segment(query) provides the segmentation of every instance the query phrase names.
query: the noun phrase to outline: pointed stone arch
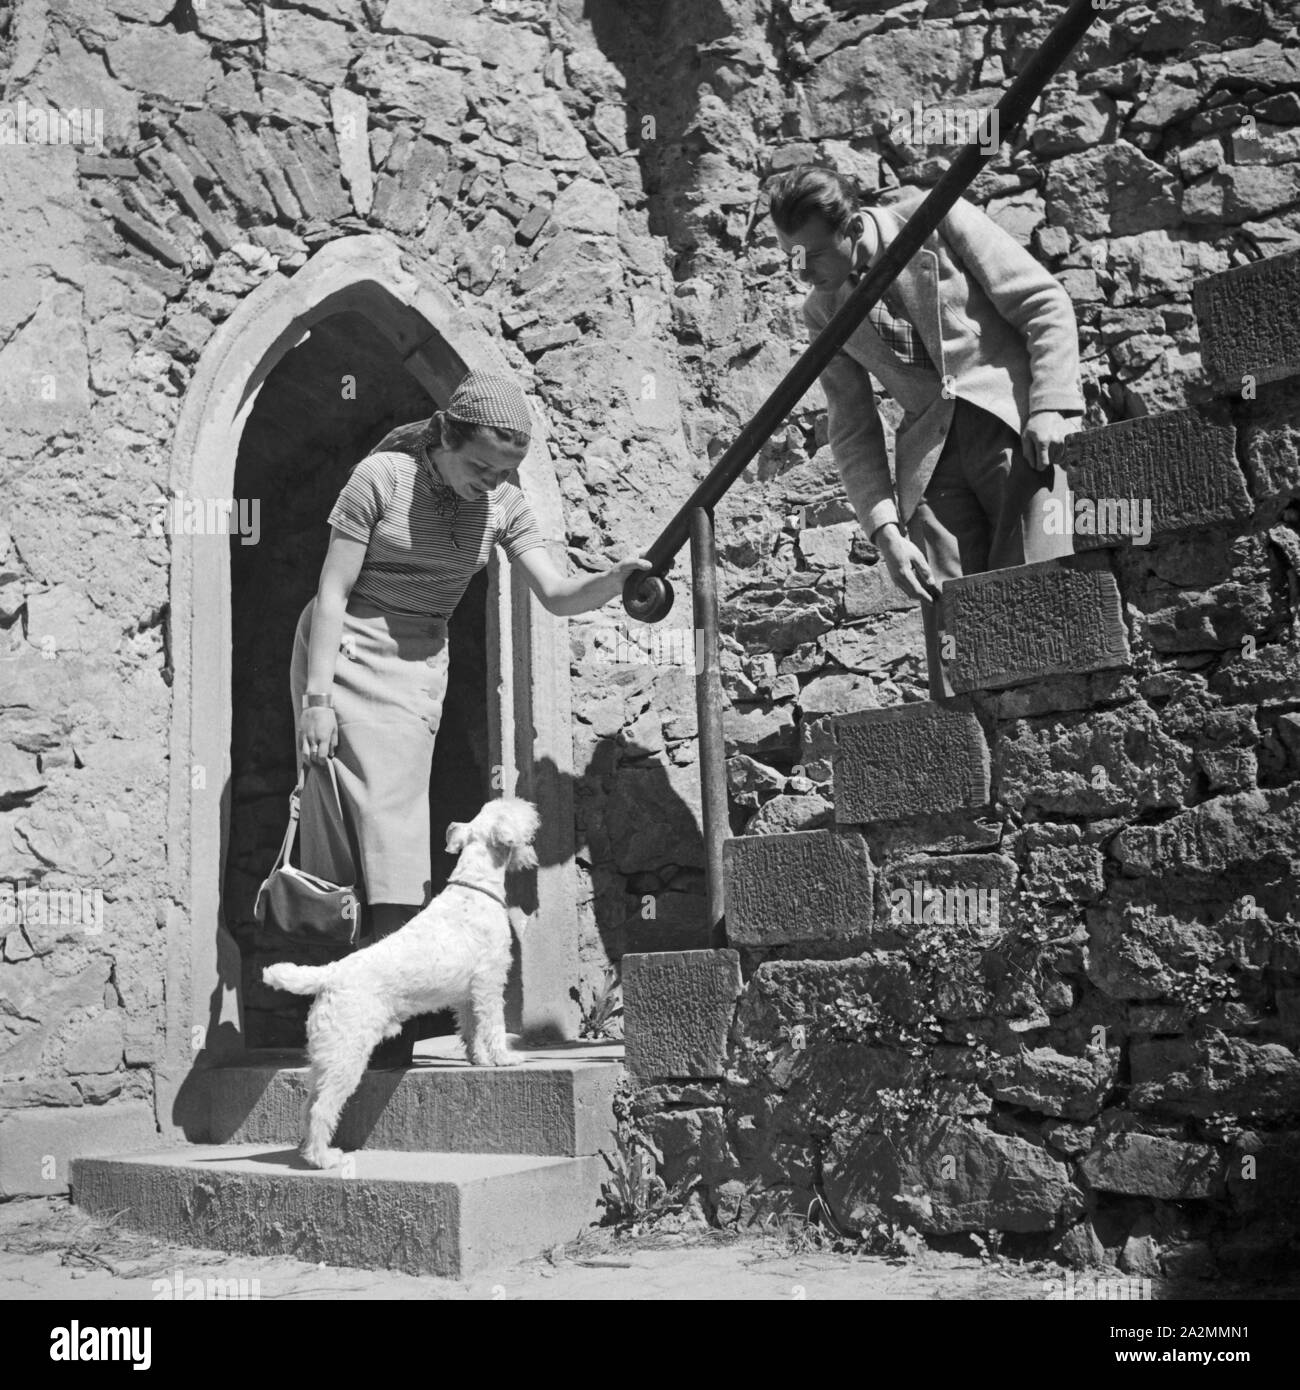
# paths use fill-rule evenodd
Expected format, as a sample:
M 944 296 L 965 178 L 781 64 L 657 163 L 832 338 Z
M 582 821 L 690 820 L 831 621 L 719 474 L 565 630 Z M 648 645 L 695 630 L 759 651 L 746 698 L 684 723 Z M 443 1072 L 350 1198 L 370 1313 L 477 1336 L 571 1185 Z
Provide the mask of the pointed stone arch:
M 167 916 L 167 994 L 165 1056 L 159 1075 L 159 1114 L 165 1128 L 173 1121 L 174 1101 L 196 1065 L 231 1061 L 245 1050 L 238 995 L 239 951 L 221 916 L 221 883 L 228 825 L 231 718 L 231 582 L 229 544 L 226 536 L 172 537 L 169 634 L 173 677 L 168 830 L 170 904 Z M 331 241 L 290 277 L 278 273 L 248 295 L 208 342 L 184 399 L 172 447 L 169 486 L 173 497 L 232 498 L 240 439 L 262 385 L 280 360 L 305 339 L 313 324 L 345 311 L 361 313 L 381 332 L 432 399 L 445 402 L 464 372 L 474 369 L 510 370 L 490 339 L 423 271 L 416 260 L 382 235 L 366 235 Z M 531 1037 L 574 1038 L 580 1016 L 573 990 L 578 978 L 568 623 L 534 603 L 521 575 L 495 555 L 489 566 L 489 723 L 493 762 L 503 769 L 504 789 L 536 800 L 541 814 L 536 909 L 521 952 L 522 1028 Z M 564 533 L 561 497 L 540 413 L 541 427 L 518 475 L 545 534 L 558 540 Z

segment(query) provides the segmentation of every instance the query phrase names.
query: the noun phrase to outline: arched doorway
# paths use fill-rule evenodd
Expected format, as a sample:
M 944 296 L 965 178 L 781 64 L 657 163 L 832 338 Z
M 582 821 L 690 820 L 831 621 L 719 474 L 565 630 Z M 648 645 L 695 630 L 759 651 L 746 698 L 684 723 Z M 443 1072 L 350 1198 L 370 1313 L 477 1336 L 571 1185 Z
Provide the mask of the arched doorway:
M 508 371 L 492 345 L 387 237 L 365 236 L 332 241 L 292 277 L 274 276 L 248 297 L 208 344 L 184 402 L 172 453 L 172 492 L 193 499 L 240 498 L 252 483 L 276 497 L 282 546 L 301 516 L 320 512 L 321 522 L 304 526 L 287 559 L 267 549 L 257 564 L 232 563 L 232 539 L 222 534 L 172 537 L 171 628 L 174 672 L 169 833 L 171 876 L 166 1063 L 160 1076 L 160 1115 L 195 1064 L 232 1060 L 251 1045 L 239 951 L 225 915 L 229 876 L 258 837 L 257 816 L 282 820 L 283 788 L 255 781 L 260 734 L 235 712 L 241 680 L 265 681 L 278 709 L 288 704 L 274 667 L 275 627 L 313 591 L 320 560 L 306 551 L 326 543 L 320 501 L 340 484 L 349 466 L 396 421 L 422 418 L 473 367 Z M 488 755 L 499 784 L 537 802 L 542 815 L 536 909 L 523 948 L 516 1010 L 520 1027 L 529 1037 L 573 1037 L 576 1032 L 577 933 L 572 854 L 573 830 L 567 624 L 533 603 L 521 577 L 495 558 L 480 583 Z M 294 402 L 304 418 L 323 409 L 318 392 L 344 391 L 344 360 L 369 363 L 351 389 L 356 398 L 322 435 L 312 467 L 306 469 L 276 402 Z M 518 476 L 548 535 L 563 536 L 561 500 L 542 430 Z M 261 570 L 290 592 L 264 636 L 249 638 L 249 606 L 266 602 Z M 235 661 L 254 649 L 264 651 L 264 673 L 236 678 Z

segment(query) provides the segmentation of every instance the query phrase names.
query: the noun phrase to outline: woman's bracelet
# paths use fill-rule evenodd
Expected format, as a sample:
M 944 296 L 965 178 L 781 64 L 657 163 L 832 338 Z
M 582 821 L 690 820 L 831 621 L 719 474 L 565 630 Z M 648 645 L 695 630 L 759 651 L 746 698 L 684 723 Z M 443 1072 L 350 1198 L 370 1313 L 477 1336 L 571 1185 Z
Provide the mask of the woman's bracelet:
M 327 707 L 332 708 L 332 697 L 328 694 L 322 694 L 304 693 L 301 704 L 301 709 L 305 711 L 310 708 L 321 707 Z

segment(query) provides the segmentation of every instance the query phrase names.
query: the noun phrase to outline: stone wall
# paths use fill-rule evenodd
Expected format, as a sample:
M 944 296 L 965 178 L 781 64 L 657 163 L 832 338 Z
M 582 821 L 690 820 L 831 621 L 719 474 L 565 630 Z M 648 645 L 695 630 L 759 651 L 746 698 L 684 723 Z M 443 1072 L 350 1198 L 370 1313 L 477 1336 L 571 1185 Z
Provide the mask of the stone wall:
M 667 1184 L 696 1183 L 695 1202 L 723 1224 L 781 1211 L 886 1245 L 909 1228 L 935 1239 L 979 1240 L 1142 1276 L 1226 1269 L 1263 1277 L 1300 1256 L 1300 389 L 1300 252 L 1212 278 L 1198 289 L 1202 339 L 1216 378 L 1245 386 L 1230 398 L 1083 433 L 1067 459 L 1077 497 L 1149 499 L 1154 517 L 1148 540 L 1090 537 L 1073 558 L 967 577 L 944 587 L 939 623 L 951 646 L 953 696 L 833 719 L 834 823 L 830 829 L 734 838 L 727 844 L 728 951 L 627 957 L 629 1057 L 639 1129 L 660 1150 Z
M 965 107 L 991 104 L 1051 24 L 1038 10 L 948 4 L 588 5 L 597 39 L 621 74 L 651 232 L 663 233 L 673 268 L 672 315 L 677 396 L 693 464 L 719 453 L 780 378 L 803 343 L 798 303 L 758 197 L 763 178 L 804 160 L 826 163 L 871 190 L 935 181 L 952 146 L 914 147 L 894 137 L 893 115 L 917 102 Z M 1183 3 L 1121 9 L 1098 20 L 1020 138 L 983 172 L 969 195 L 1032 250 L 1068 288 L 1079 320 L 1089 427 L 1207 401 L 1190 298 L 1194 279 L 1300 243 L 1300 53 L 1280 7 Z M 919 612 L 894 590 L 845 502 L 827 447 L 820 392 L 812 392 L 718 509 L 732 829 L 757 833 L 817 828 L 832 822 L 831 717 L 925 698 Z M 575 628 L 575 692 L 588 774 L 580 800 L 596 920 L 607 949 L 654 950 L 703 945 L 698 846 L 677 854 L 633 842 L 635 822 L 617 812 L 628 783 L 658 765 L 689 805 L 695 794 L 689 692 L 664 665 L 689 649 L 689 610 L 680 580 L 678 606 L 657 635 L 637 634 L 607 630 L 617 614 Z M 618 376 L 607 344 L 586 341 L 573 352 L 606 357 L 601 381 Z M 611 695 L 609 656 L 634 658 Z M 657 814 L 671 826 L 684 810 L 675 796 Z M 604 748 L 600 762 L 587 758 L 588 738 Z
M 0 882 L 102 894 L 103 932 L 6 921 L 0 977 L 0 1099 L 8 1151 L 69 1131 L 67 1115 L 113 1142 L 149 1116 L 167 984 L 185 971 L 163 952 L 171 901 L 165 812 L 172 703 L 167 598 L 174 539 L 154 530 L 179 403 L 213 329 L 267 276 L 291 275 L 330 239 L 379 230 L 433 271 L 532 388 L 550 421 L 573 566 L 594 567 L 645 543 L 776 382 L 801 345 L 798 300 L 756 199 L 764 176 L 805 158 L 825 159 L 871 188 L 935 178 L 943 151 L 892 144 L 888 113 L 915 100 L 988 103 L 1046 30 L 1037 6 L 768 3 L 763 0 L 313 0 L 297 5 L 214 0 L 19 0 L 0 14 L 7 105 L 103 111 L 103 147 L 0 145 L 5 238 L 0 267 L 0 449 L 6 505 L 0 540 Z M 1188 295 L 1192 278 L 1294 242 L 1300 80 L 1281 5 L 1180 2 L 1101 17 L 1031 131 L 984 173 L 973 194 L 1062 277 L 1080 312 L 1093 423 L 1194 402 L 1199 389 Z M 899 606 L 842 504 L 814 392 L 720 510 L 735 829 L 805 829 L 827 822 L 831 771 L 827 715 L 921 697 L 917 615 Z M 612 611 L 572 627 L 585 996 L 627 947 L 698 945 L 703 903 L 690 671 L 670 660 L 671 641 L 639 661 Z M 690 622 L 682 576 L 673 626 Z M 4 1192 L 33 1180 L 5 1166 Z

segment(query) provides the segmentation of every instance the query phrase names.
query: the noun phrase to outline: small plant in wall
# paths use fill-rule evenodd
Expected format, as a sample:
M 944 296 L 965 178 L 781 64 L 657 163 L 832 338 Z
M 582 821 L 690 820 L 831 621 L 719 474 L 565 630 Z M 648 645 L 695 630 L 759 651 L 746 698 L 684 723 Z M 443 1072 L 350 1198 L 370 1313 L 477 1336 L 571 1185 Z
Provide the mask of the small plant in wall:
M 1057 980 L 1062 961 L 1087 940 L 1086 927 L 1051 906 L 1047 894 L 1023 889 L 1017 898 L 1016 911 L 1009 915 L 1008 924 L 987 943 L 984 966 L 989 981 L 1004 979 L 1014 987 L 1027 992 L 1033 1000 L 1040 1001 L 1050 993 L 1052 981 Z
M 1235 1143 L 1243 1133 L 1247 1132 L 1247 1127 L 1238 1115 L 1225 1111 L 1215 1111 L 1203 1118 L 1199 1124 L 1200 1135 L 1208 1141 L 1228 1144 Z
M 611 964 L 606 967 L 601 985 L 597 988 L 589 1007 L 584 1008 L 580 1029 L 580 1037 L 595 1040 L 621 1038 L 623 1007 L 621 995 L 621 985 L 618 968 Z
M 936 1076 L 928 1070 L 916 1085 L 897 1088 L 884 1088 L 877 1091 L 874 1098 L 882 1128 L 887 1135 L 917 1118 L 934 1118 L 946 1113 L 946 1108 L 931 1090 Z
M 1239 998 L 1239 993 L 1232 978 L 1211 969 L 1205 962 L 1200 961 L 1192 969 L 1176 971 L 1166 992 L 1167 996 L 1183 1006 L 1194 1016 L 1204 1014 L 1217 1004 Z
M 877 1003 L 867 995 L 857 996 L 843 993 L 826 1002 L 822 1007 L 818 1021 L 821 1029 L 831 1038 L 840 1041 L 872 1043 L 879 1042 L 882 1019 Z
M 909 954 L 917 967 L 925 969 L 931 978 L 939 978 L 968 966 L 973 953 L 978 955 L 982 939 L 980 928 L 970 923 L 925 924 L 916 932 L 909 943 Z

